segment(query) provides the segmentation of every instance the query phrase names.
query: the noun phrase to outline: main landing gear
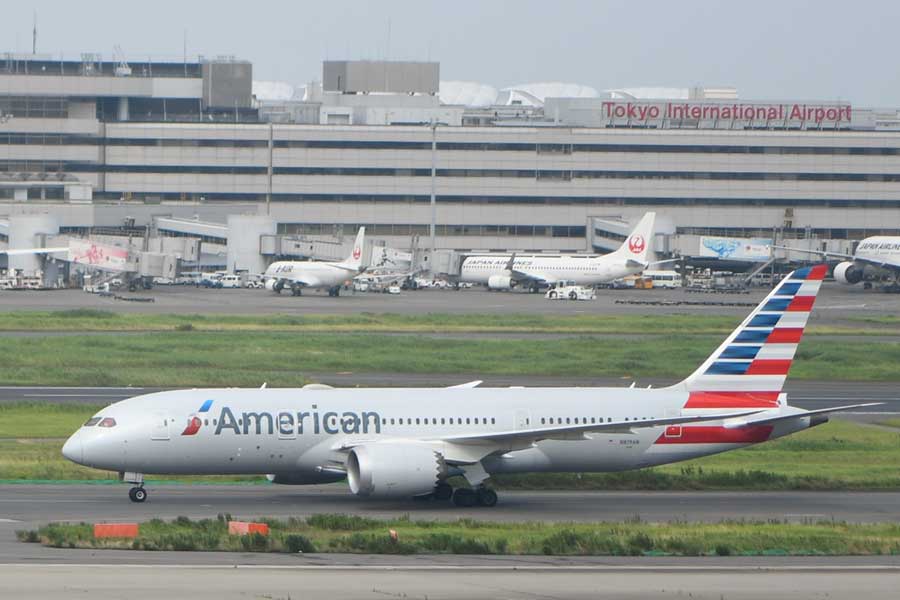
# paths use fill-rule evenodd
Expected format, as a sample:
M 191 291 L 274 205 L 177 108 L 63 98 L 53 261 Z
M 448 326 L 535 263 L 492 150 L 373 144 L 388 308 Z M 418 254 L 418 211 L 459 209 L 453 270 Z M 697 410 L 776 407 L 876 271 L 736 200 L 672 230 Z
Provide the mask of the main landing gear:
M 430 497 L 437 501 L 446 501 L 451 500 L 455 506 L 467 508 L 476 506 L 487 507 L 492 507 L 496 505 L 498 501 L 498 496 L 496 492 L 490 488 L 480 485 L 475 488 L 453 488 L 445 482 L 439 482 Z
M 335 286 L 331 288 L 329 288 L 328 293 L 329 297 L 339 297 L 340 293 L 340 286 Z

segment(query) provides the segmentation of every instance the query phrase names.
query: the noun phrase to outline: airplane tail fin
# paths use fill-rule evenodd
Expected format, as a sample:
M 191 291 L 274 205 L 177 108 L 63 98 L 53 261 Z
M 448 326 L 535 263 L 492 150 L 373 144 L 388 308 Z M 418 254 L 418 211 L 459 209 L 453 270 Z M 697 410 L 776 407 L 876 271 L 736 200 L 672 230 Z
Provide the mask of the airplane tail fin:
M 822 281 L 827 271 L 827 265 L 822 264 L 796 270 L 788 275 L 751 313 L 706 360 L 693 374 L 672 388 L 690 392 L 689 400 L 685 408 L 765 408 L 779 406 L 779 397 Z
M 362 226 L 358 231 L 351 254 L 343 263 L 348 267 L 358 269 L 361 265 L 362 256 L 364 249 L 365 226 Z
M 646 265 L 654 255 L 652 247 L 654 239 L 655 212 L 647 212 L 641 219 L 627 238 L 616 252 L 624 256 L 627 260 Z

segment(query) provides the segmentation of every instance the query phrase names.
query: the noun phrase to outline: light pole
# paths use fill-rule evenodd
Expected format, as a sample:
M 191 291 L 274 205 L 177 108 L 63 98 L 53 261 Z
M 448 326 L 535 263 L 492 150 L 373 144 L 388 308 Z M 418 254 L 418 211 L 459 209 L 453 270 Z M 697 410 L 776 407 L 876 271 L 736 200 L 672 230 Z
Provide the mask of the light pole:
M 437 120 L 432 119 L 430 123 L 431 133 L 431 178 L 430 183 L 431 187 L 430 192 L 431 221 L 430 224 L 430 247 L 429 270 L 433 270 L 433 264 L 435 256 L 436 244 L 436 133 L 438 125 Z

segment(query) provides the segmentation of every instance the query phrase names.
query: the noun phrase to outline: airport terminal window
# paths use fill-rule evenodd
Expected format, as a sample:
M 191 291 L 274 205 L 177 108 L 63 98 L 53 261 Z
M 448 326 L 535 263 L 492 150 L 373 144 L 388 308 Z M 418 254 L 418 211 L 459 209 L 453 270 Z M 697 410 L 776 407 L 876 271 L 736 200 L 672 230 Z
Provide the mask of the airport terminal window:
M 101 418 L 99 417 L 93 417 L 89 419 L 82 425 L 85 427 L 90 427 L 95 425 L 100 422 Z

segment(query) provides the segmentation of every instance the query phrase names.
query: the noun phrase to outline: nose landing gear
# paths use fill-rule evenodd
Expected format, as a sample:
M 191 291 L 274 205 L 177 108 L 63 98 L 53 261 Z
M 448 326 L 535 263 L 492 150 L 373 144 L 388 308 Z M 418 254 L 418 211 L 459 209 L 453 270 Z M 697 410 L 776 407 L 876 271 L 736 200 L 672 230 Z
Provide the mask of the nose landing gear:
M 147 492 L 142 485 L 137 487 L 133 487 L 130 489 L 128 494 L 131 501 L 137 503 L 141 503 L 146 500 L 148 495 Z
M 148 494 L 144 488 L 143 475 L 142 473 L 129 472 L 120 472 L 119 477 L 120 481 L 133 484 L 128 493 L 129 498 L 132 502 L 139 503 L 146 501 Z

